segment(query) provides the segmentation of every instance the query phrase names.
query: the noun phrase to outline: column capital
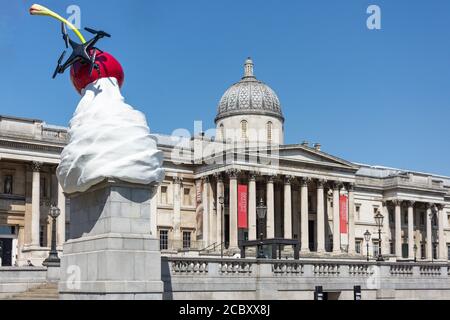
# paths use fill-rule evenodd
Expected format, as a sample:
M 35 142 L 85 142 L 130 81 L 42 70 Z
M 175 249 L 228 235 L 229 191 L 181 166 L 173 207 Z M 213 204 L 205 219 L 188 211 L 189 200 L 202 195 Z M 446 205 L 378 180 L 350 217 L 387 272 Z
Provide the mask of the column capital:
M 409 208 L 414 206 L 414 205 L 416 201 L 412 200 L 408 200 L 407 202 L 406 200 L 406 203 Z
M 402 202 L 402 200 L 398 199 L 394 199 L 390 201 L 395 205 L 393 206 L 401 206 Z
M 435 203 L 425 203 L 425 206 L 427 210 L 431 210 L 433 208 L 434 204 Z
M 342 186 L 341 182 L 337 181 L 333 181 L 332 184 L 332 186 L 334 191 L 338 191 L 340 190 Z
M 213 173 L 214 178 L 219 182 L 223 182 L 223 176 L 221 172 L 215 172 L 217 173 Z
M 355 184 L 356 183 L 351 182 L 347 184 L 348 191 L 350 192 L 354 192 Z
M 228 172 L 227 173 L 230 179 L 237 179 L 238 176 L 240 172 L 240 170 L 236 169 L 230 169 L 226 171 Z
M 176 176 L 174 177 L 173 178 L 173 183 L 176 184 L 181 184 L 182 181 L 182 177 Z
M 210 181 L 210 177 L 209 176 L 205 176 L 201 178 L 202 182 L 205 183 L 209 183 Z
M 309 182 L 311 181 L 311 178 L 307 177 L 301 177 L 300 179 L 300 183 L 302 187 L 307 187 Z
M 436 204 L 437 209 L 440 211 L 442 211 L 444 208 L 444 204 Z
M 382 200 L 381 202 L 383 207 L 387 207 L 387 202 L 389 201 L 385 200 Z
M 317 179 L 316 181 L 318 189 L 319 188 L 324 188 L 324 187 L 327 182 L 327 180 L 323 179 Z
M 256 181 L 256 179 L 258 175 L 256 172 L 249 172 L 248 177 L 249 175 L 249 181 Z
M 41 162 L 33 161 L 31 165 L 33 172 L 39 172 L 41 170 L 43 163 Z
M 287 185 L 291 185 L 292 183 L 295 179 L 295 177 L 293 176 L 288 175 L 284 177 L 284 184 Z
M 275 175 L 266 175 L 267 184 L 268 183 L 274 183 L 274 181 L 276 177 Z

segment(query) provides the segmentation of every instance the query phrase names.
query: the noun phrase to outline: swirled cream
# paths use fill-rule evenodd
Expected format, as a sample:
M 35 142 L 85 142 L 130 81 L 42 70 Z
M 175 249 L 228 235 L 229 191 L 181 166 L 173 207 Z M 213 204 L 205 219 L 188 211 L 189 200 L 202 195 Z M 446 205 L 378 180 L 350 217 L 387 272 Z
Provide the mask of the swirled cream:
M 70 122 L 69 129 L 69 143 L 63 150 L 60 164 L 57 169 L 57 177 L 64 191 L 69 194 L 77 192 L 83 192 L 107 178 L 113 178 L 132 183 L 143 184 L 160 183 L 164 177 L 164 170 L 162 169 L 163 155 L 157 148 L 156 142 L 150 133 L 144 114 L 125 103 L 115 78 L 102 78 L 84 88 L 82 98 Z

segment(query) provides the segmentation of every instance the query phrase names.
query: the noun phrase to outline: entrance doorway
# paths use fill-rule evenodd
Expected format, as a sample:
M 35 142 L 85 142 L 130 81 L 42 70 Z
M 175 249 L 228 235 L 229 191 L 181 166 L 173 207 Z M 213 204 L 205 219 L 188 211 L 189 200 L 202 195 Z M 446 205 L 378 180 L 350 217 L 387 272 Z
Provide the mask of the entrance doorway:
M 309 220 L 308 230 L 309 236 L 309 247 L 310 251 L 316 251 L 315 248 L 315 221 L 313 220 Z
M 0 238 L 0 250 L 1 266 L 5 267 L 6 266 L 12 266 L 12 244 L 13 240 L 12 239 Z

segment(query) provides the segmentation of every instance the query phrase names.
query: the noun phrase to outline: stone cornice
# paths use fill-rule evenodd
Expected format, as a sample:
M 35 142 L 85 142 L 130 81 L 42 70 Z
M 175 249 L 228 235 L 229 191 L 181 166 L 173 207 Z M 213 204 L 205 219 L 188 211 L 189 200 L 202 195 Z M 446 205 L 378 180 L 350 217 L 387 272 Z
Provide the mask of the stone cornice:
M 5 147 L 16 149 L 34 150 L 37 151 L 47 151 L 57 153 L 61 153 L 63 148 L 64 148 L 64 145 L 59 146 L 55 146 L 40 144 L 24 142 L 20 142 L 7 140 L 0 140 L 0 146 Z

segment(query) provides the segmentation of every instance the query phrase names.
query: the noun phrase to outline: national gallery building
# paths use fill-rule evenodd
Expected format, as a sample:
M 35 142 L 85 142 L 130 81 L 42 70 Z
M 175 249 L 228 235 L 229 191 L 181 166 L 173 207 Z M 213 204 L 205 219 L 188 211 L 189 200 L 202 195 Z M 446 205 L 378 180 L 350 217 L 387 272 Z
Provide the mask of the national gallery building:
M 206 256 L 237 256 L 241 254 L 240 245 L 243 241 L 263 239 L 289 239 L 299 241 L 300 258 L 376 259 L 380 252 L 386 261 L 448 261 L 450 247 L 450 177 L 433 174 L 353 163 L 324 152 L 319 143 L 284 144 L 285 120 L 279 99 L 272 89 L 254 76 L 252 59 L 246 59 L 243 77 L 226 91 L 218 104 L 215 137 L 199 134 L 187 138 L 158 134 L 153 135 L 164 154 L 165 178 L 151 202 L 151 229 L 147 232 L 160 239 L 160 247 L 163 255 Z M 0 115 L 0 266 L 13 266 L 40 265 L 48 255 L 51 240 L 51 220 L 48 215 L 50 206 L 57 205 L 61 211 L 57 224 L 57 246 L 62 251 L 62 245 L 70 236 L 70 204 L 58 183 L 55 173 L 62 150 L 68 141 L 68 128 L 47 125 L 44 121 Z M 293 252 L 285 248 L 280 254 L 291 257 Z

